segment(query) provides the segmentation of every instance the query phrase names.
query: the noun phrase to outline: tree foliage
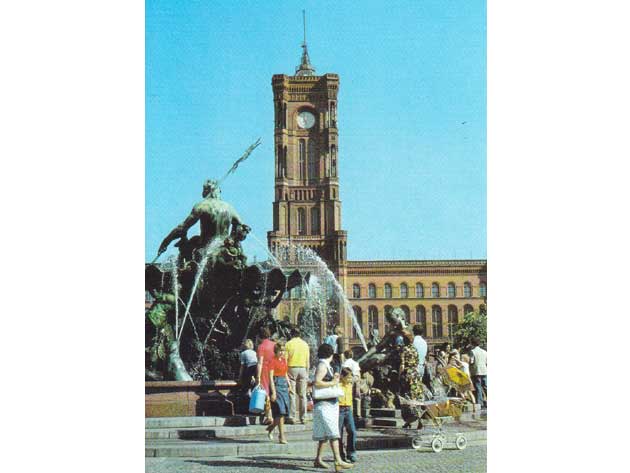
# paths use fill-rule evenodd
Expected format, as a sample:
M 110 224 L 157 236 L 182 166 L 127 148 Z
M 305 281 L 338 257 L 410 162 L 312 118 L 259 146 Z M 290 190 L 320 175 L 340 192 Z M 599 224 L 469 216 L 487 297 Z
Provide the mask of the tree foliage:
M 479 338 L 481 347 L 486 348 L 487 346 L 487 315 L 484 307 L 482 310 L 475 311 L 465 314 L 461 323 L 457 327 L 454 334 L 454 343 L 456 346 L 465 347 L 471 344 L 471 339 L 475 336 Z

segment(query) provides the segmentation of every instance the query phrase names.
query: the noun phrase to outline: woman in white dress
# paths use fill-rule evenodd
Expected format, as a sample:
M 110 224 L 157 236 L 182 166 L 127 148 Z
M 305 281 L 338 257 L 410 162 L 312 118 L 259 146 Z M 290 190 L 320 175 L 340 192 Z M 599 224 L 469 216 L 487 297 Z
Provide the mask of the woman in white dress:
M 339 451 L 339 409 L 338 398 L 332 398 L 330 399 L 324 399 L 314 400 L 313 417 L 313 439 L 318 442 L 317 455 L 314 463 L 314 467 L 327 469 L 331 467 L 323 461 L 322 457 L 325 444 L 329 441 L 335 460 L 335 471 L 352 468 L 352 464 L 342 461 Z M 330 365 L 333 358 L 333 348 L 329 345 L 325 343 L 319 347 L 318 352 L 319 362 L 315 371 L 314 388 L 323 388 L 335 386 L 339 383 L 339 374 L 334 372 Z

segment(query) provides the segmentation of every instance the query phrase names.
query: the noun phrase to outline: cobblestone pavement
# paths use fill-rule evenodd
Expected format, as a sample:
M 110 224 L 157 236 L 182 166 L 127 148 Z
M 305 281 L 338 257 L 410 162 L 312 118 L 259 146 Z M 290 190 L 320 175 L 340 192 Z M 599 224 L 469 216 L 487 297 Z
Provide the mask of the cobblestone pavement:
M 486 445 L 471 445 L 463 451 L 445 449 L 441 453 L 423 452 L 410 450 L 388 450 L 359 452 L 359 460 L 349 472 L 358 473 L 391 472 L 468 473 L 486 473 Z M 306 471 L 315 472 L 334 471 L 334 467 L 329 470 L 317 469 L 313 468 L 313 459 L 298 455 L 258 455 L 251 457 L 218 457 L 203 459 L 163 458 L 146 458 L 145 469 L 146 473 L 214 473 L 218 472 L 239 473 L 248 473 L 290 471 Z M 324 457 L 332 466 L 331 455 L 328 450 Z

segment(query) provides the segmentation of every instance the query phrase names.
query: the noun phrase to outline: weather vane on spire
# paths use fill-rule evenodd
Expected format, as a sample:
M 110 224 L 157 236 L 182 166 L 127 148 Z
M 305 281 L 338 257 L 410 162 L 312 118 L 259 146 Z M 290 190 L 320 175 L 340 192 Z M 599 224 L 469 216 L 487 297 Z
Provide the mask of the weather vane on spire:
M 303 51 L 301 60 L 301 64 L 296 68 L 296 76 L 315 76 L 315 70 L 310 63 L 307 47 L 306 36 L 306 27 L 305 10 L 303 10 L 303 18 L 304 40 L 302 45 Z

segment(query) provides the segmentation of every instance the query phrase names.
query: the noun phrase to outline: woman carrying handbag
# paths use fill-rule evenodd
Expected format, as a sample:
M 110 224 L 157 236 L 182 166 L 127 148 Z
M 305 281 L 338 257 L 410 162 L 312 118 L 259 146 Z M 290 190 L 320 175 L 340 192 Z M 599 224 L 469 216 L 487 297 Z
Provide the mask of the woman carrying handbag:
M 352 464 L 342 461 L 339 450 L 339 405 L 338 401 L 340 389 L 339 384 L 339 373 L 333 373 L 330 363 L 333 358 L 333 348 L 324 342 L 318 349 L 319 362 L 316 369 L 313 387 L 313 399 L 314 403 L 313 414 L 313 440 L 318 441 L 317 454 L 314 464 L 316 468 L 331 468 L 322 459 L 323 451 L 326 441 L 329 441 L 335 460 L 335 471 L 352 468 Z

